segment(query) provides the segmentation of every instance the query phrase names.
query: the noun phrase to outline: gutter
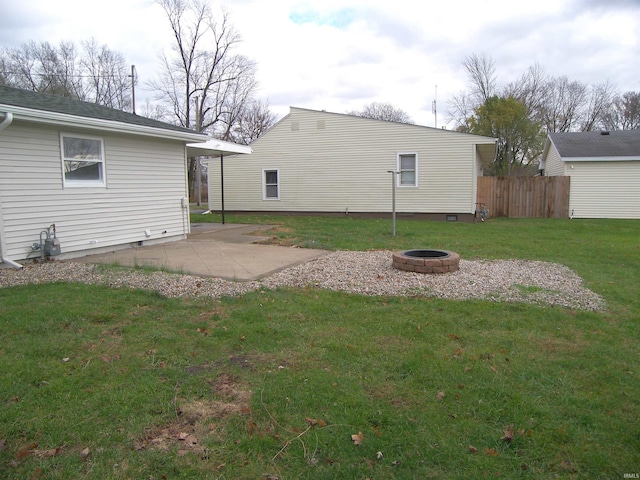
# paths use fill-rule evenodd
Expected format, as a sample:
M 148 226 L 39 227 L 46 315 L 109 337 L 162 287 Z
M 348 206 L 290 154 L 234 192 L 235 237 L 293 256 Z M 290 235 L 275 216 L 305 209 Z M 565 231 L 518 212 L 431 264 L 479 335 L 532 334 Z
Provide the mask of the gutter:
M 4 118 L 0 124 L 0 131 L 4 130 L 6 128 L 12 123 L 13 119 L 13 114 L 10 112 L 5 112 L 4 114 Z
M 185 132 L 142 125 L 136 125 L 116 120 L 109 120 L 90 117 L 86 117 L 43 110 L 34 110 L 24 107 L 14 106 L 10 106 L 14 113 L 9 115 L 20 120 L 41 123 L 53 124 L 70 128 L 79 128 L 121 133 L 127 133 L 174 140 L 179 140 L 185 142 L 204 142 L 208 140 L 208 136 L 201 133 L 185 131 Z M 5 108 L 9 105 L 1 105 L 0 108 Z

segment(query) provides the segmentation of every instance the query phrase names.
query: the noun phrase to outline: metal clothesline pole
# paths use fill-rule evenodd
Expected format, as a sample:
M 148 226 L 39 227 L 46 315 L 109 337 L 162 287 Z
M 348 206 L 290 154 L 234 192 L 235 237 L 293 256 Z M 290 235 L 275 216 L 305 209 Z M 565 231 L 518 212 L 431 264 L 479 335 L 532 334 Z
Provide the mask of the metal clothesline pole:
M 396 179 L 395 175 L 400 174 L 400 172 L 390 170 L 386 172 L 391 174 L 392 184 L 392 235 L 396 237 L 396 212 L 395 197 L 396 183 Z

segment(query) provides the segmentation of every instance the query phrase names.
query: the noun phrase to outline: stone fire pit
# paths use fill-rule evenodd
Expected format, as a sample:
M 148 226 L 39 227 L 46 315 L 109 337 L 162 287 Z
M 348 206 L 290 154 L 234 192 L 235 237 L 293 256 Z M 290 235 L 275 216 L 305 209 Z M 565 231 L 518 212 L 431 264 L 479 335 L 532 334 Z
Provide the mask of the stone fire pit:
M 453 272 L 459 270 L 460 255 L 455 252 L 442 250 L 420 249 L 401 252 L 393 253 L 392 258 L 394 268 L 407 271 L 428 274 Z

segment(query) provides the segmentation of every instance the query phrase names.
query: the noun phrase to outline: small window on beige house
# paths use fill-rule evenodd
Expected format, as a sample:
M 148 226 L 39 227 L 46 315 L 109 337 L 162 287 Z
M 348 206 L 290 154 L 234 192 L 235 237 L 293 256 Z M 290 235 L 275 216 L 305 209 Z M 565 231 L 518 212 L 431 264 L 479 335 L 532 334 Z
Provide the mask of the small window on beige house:
M 279 169 L 263 169 L 263 200 L 279 200 Z
M 397 171 L 400 172 L 398 180 L 398 186 L 403 187 L 417 187 L 418 185 L 417 181 L 418 165 L 418 154 L 413 152 L 411 153 L 398 153 L 397 158 Z

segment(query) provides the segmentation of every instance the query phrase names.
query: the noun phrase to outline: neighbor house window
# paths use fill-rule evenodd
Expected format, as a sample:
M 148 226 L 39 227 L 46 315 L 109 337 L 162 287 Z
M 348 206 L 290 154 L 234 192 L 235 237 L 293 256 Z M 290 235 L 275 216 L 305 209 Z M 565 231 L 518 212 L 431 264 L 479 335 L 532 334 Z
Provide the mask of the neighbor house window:
M 263 200 L 279 200 L 279 171 L 276 169 L 264 169 L 263 172 Z
M 399 175 L 398 184 L 400 186 L 413 187 L 417 186 L 418 157 L 417 153 L 398 153 L 398 159 L 397 159 Z
M 61 134 L 61 148 L 64 182 L 64 186 L 105 186 L 105 173 L 104 150 L 102 138 L 97 137 L 91 137 L 75 135 Z

